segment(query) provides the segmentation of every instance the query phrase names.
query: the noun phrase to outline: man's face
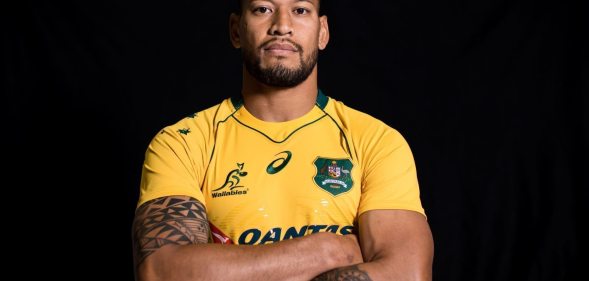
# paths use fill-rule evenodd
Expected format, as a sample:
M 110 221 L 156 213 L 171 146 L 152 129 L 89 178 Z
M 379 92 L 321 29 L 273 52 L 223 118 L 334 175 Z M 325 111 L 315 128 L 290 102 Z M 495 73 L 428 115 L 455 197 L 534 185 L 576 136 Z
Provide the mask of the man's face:
M 309 1 L 293 0 L 247 0 L 243 2 L 242 13 L 240 17 L 232 15 L 231 24 L 231 35 L 234 46 L 241 47 L 246 71 L 260 82 L 275 87 L 292 87 L 304 82 L 316 66 L 319 49 L 324 49 L 329 37 L 326 17 L 319 17 L 318 12 L 319 4 L 318 0 Z

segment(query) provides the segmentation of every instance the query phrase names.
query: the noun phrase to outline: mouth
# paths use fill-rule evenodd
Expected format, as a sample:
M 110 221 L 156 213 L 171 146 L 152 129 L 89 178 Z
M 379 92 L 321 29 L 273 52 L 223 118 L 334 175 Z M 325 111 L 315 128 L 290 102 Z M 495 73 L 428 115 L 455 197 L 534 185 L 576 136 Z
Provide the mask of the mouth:
M 279 41 L 276 40 L 265 43 L 262 47 L 262 50 L 267 54 L 271 56 L 278 57 L 278 58 L 291 56 L 296 53 L 300 51 L 300 47 L 293 42 L 286 41 Z
M 283 51 L 294 52 L 298 52 L 298 49 L 294 46 L 290 44 L 286 43 L 272 43 L 265 47 L 264 48 L 265 51 Z

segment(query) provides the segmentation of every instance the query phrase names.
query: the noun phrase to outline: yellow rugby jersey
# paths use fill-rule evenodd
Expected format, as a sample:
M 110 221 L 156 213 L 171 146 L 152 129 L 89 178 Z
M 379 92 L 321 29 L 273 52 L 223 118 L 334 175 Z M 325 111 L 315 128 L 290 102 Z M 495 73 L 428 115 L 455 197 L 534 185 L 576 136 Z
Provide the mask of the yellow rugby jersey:
M 147 150 L 143 167 L 138 206 L 145 202 L 162 196 L 181 195 L 193 197 L 205 205 L 214 242 L 230 244 L 266 244 L 322 231 L 344 234 L 352 233 L 357 219 L 363 212 L 376 209 L 406 209 L 425 214 L 420 201 L 418 184 L 413 157 L 409 147 L 402 135 L 384 123 L 366 114 L 350 108 L 318 91 L 317 102 L 312 110 L 300 118 L 284 122 L 265 122 L 250 114 L 239 99 L 227 99 L 215 106 L 192 115 L 164 129 L 153 138 Z

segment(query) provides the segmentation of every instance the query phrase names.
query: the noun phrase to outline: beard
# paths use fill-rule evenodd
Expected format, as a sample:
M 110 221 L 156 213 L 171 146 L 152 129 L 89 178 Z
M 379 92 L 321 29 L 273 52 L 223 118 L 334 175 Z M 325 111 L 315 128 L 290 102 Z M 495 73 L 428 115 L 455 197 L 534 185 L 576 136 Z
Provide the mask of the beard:
M 313 50 L 308 57 L 304 58 L 302 48 L 301 46 L 293 42 L 289 41 L 292 44 L 297 48 L 299 56 L 299 66 L 294 68 L 287 67 L 281 63 L 279 63 L 271 67 L 263 68 L 261 64 L 261 58 L 252 51 L 242 48 L 242 54 L 246 71 L 258 81 L 269 86 L 283 88 L 296 86 L 300 84 L 308 78 L 317 63 L 318 57 L 318 49 Z M 264 43 L 259 49 L 266 45 L 271 42 Z

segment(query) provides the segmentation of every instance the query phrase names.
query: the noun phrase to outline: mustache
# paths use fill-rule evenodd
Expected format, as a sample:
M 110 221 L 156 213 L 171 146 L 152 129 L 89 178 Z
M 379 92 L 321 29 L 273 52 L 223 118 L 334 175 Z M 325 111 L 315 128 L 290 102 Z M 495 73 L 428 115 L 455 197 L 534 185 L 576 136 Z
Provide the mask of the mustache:
M 284 39 L 271 39 L 265 42 L 261 45 L 260 45 L 259 49 L 263 49 L 267 47 L 269 45 L 276 42 L 281 43 L 287 42 L 294 46 L 297 50 L 298 52 L 302 52 L 303 49 L 302 46 L 293 41 L 292 40 L 283 38 Z

